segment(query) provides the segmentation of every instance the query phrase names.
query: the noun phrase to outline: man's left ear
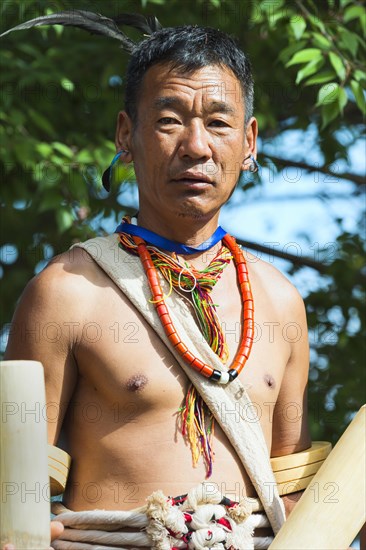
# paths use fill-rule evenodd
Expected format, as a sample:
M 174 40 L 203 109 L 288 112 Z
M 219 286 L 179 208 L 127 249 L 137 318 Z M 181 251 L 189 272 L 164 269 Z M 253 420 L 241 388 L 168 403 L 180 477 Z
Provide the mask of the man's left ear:
M 252 163 L 247 161 L 252 157 L 256 160 L 257 152 L 257 144 L 258 126 L 256 118 L 252 117 L 248 122 L 245 131 L 245 145 L 243 157 L 243 161 L 241 165 L 241 170 L 244 171 L 248 170 L 251 164 Z

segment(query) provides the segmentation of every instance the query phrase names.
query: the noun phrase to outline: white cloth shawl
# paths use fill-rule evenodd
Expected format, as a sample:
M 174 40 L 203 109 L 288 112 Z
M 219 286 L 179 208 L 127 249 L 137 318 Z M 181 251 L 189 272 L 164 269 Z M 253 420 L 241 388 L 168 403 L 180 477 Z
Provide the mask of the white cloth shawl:
M 74 245 L 85 250 L 105 272 L 148 322 L 171 352 L 186 374 L 197 389 L 221 426 L 240 459 L 257 492 L 275 534 L 278 532 L 285 520 L 284 506 L 280 497 L 271 467 L 268 452 L 263 434 L 256 411 L 244 387 L 238 379 L 225 386 L 210 381 L 189 367 L 175 351 L 165 334 L 153 304 L 149 301 L 151 293 L 144 271 L 139 258 L 124 251 L 118 244 L 118 235 L 114 234 L 98 238 Z M 192 353 L 218 370 L 226 370 L 221 361 L 204 339 L 193 317 L 188 305 L 173 291 L 166 301 L 173 322 L 183 342 L 189 342 L 189 348 Z M 242 421 L 238 423 L 238 414 Z

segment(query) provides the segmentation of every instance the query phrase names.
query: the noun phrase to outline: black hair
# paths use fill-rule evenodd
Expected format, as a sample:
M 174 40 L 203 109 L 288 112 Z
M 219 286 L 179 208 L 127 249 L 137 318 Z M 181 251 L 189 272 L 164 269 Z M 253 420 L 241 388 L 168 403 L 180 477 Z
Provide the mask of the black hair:
M 216 65 L 229 68 L 237 78 L 241 85 L 245 104 L 245 124 L 247 124 L 253 113 L 253 102 L 254 96 L 253 81 L 249 59 L 239 47 L 234 39 L 222 31 L 210 28 L 189 25 L 170 28 L 164 28 L 154 33 L 149 37 L 141 42 L 134 48 L 127 68 L 125 98 L 125 110 L 135 124 L 137 119 L 138 102 L 144 76 L 149 68 L 155 65 L 163 63 L 170 64 L 171 68 L 180 70 L 187 73 L 191 73 L 208 65 Z

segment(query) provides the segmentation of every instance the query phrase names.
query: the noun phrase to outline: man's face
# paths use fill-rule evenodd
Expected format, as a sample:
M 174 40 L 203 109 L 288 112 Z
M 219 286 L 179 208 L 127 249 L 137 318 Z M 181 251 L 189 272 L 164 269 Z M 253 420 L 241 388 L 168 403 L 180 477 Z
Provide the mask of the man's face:
M 140 216 L 146 219 L 162 217 L 166 220 L 179 218 L 208 220 L 217 215 L 220 208 L 229 198 L 238 180 L 245 156 L 255 152 L 256 122 L 253 118 L 245 131 L 244 122 L 244 105 L 240 83 L 229 69 L 211 65 L 186 75 L 176 70 L 171 70 L 168 64 L 159 64 L 150 68 L 145 75 L 139 97 L 137 122 L 134 126 L 126 113 L 120 113 L 117 131 L 117 148 L 125 148 L 131 152 L 139 188 Z

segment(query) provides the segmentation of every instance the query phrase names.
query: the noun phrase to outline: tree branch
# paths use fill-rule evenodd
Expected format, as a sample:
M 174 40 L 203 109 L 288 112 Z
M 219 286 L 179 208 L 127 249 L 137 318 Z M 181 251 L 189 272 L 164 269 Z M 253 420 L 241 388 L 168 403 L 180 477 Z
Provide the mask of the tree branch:
M 294 265 L 311 267 L 321 273 L 325 274 L 327 271 L 327 265 L 316 261 L 308 257 L 304 256 L 300 256 L 279 250 L 274 249 L 276 248 L 249 241 L 243 240 L 239 238 L 235 237 L 237 243 L 246 248 L 260 252 L 289 261 Z
M 282 203 L 287 201 L 322 200 L 326 200 L 345 199 L 349 198 L 349 191 L 345 191 L 341 193 L 334 193 L 330 194 L 322 192 L 316 192 L 307 194 L 303 194 L 289 195 L 285 194 L 265 196 L 261 196 L 259 197 L 255 196 L 252 198 L 246 198 L 245 202 L 246 206 L 251 204 L 280 202 Z
M 278 157 L 272 155 L 264 154 L 265 157 L 269 159 L 275 164 L 292 167 L 300 168 L 309 172 L 318 172 L 329 175 L 333 180 L 328 183 L 334 183 L 338 178 L 343 179 L 349 180 L 356 184 L 360 186 L 365 185 L 365 179 L 360 175 L 352 173 L 346 172 L 339 173 L 333 172 L 323 166 L 313 166 L 301 161 L 295 161 Z

